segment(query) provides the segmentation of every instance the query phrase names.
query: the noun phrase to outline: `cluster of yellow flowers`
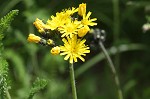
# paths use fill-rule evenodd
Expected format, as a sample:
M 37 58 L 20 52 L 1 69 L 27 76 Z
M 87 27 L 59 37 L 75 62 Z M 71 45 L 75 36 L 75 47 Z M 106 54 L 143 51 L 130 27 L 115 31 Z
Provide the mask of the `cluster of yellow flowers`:
M 38 43 L 45 45 L 50 45 L 54 47 L 51 49 L 51 53 L 54 55 L 60 54 L 61 55 L 66 55 L 64 59 L 67 60 L 69 59 L 69 62 L 72 63 L 77 62 L 77 58 L 82 59 L 80 60 L 85 61 L 83 57 L 81 57 L 86 55 L 86 53 L 90 53 L 89 47 L 86 45 L 85 44 L 86 40 L 82 38 L 90 31 L 90 27 L 88 26 L 93 26 L 98 24 L 94 22 L 92 22 L 97 20 L 96 18 L 90 19 L 91 12 L 86 13 L 86 3 L 81 3 L 78 8 L 73 7 L 68 9 L 65 9 L 60 12 L 58 12 L 57 11 L 56 16 L 51 15 L 51 19 L 48 19 L 47 23 L 46 24 L 42 22 L 43 21 L 37 18 L 34 23 L 33 23 L 43 37 L 43 38 L 40 37 L 33 34 L 29 34 L 28 39 L 29 42 L 33 42 Z M 65 45 L 58 45 L 56 46 L 53 40 L 52 41 L 53 37 L 46 39 L 48 38 L 44 38 L 45 36 L 55 32 L 59 32 L 59 33 L 64 44 Z

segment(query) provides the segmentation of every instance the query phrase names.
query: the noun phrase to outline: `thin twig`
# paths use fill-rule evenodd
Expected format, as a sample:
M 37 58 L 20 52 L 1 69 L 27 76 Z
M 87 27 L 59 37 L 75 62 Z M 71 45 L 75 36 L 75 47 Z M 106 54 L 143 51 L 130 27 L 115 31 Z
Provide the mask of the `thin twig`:
M 103 52 L 106 57 L 110 67 L 114 76 L 115 82 L 117 87 L 118 93 L 118 97 L 119 99 L 123 99 L 122 91 L 120 87 L 120 84 L 118 76 L 116 72 L 116 70 L 112 61 L 104 46 L 101 40 L 99 40 L 99 44 Z

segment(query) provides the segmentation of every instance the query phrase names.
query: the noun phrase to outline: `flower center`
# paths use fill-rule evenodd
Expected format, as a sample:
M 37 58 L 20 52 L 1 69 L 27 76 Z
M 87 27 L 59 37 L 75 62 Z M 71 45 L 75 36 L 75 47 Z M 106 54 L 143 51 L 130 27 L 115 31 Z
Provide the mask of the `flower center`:
M 75 29 L 74 28 L 72 25 L 68 25 L 67 28 L 67 32 L 72 33 L 73 33 Z

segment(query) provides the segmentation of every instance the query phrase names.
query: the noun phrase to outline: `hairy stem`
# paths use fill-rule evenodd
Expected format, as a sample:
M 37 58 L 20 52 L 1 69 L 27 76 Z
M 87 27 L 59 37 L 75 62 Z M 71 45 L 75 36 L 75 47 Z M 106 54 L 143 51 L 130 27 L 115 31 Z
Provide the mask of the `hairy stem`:
M 77 99 L 76 87 L 75 82 L 75 77 L 74 72 L 73 63 L 69 65 L 71 66 L 69 67 L 70 69 L 70 77 L 71 81 L 72 91 L 73 99 Z
M 102 42 L 100 41 L 99 40 L 99 44 L 105 56 L 106 57 L 109 64 L 111 70 L 114 76 L 114 79 L 117 87 L 118 93 L 118 99 L 123 99 L 122 91 L 120 87 L 120 84 L 118 76 L 116 70 L 112 61 L 104 46 Z

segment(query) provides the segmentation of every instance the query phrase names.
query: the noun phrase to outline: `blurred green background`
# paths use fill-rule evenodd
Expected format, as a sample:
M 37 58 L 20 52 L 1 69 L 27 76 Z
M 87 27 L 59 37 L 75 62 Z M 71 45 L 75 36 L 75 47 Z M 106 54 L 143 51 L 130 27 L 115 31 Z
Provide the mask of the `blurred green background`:
M 87 3 L 87 11 L 92 11 L 92 18 L 96 17 L 98 19 L 96 28 L 104 29 L 107 32 L 106 41 L 103 43 L 110 53 L 119 75 L 122 90 L 123 90 L 124 99 L 150 99 L 150 45 L 150 31 L 143 32 L 142 26 L 147 22 L 146 16 L 150 16 L 150 0 L 0 0 L 0 17 L 2 17 L 10 11 L 14 9 L 19 9 L 19 14 L 15 18 L 11 25 L 7 31 L 5 31 L 5 37 L 3 41 L 5 48 L 4 54 L 9 64 L 9 75 L 11 80 L 10 84 L 11 86 L 10 93 L 13 99 L 23 99 L 28 93 L 32 83 L 36 77 L 44 78 L 48 80 L 48 84 L 46 88 L 39 93 L 35 95 L 34 99 L 71 99 L 71 92 L 69 76 L 69 72 L 68 63 L 60 56 L 52 56 L 50 53 L 50 48 L 36 44 L 32 44 L 27 42 L 27 38 L 29 33 L 33 33 L 39 35 L 37 29 L 32 25 L 36 18 L 41 19 L 45 21 L 57 12 L 59 12 L 63 9 L 71 7 L 77 7 L 81 2 Z M 85 63 L 80 62 L 75 64 L 76 82 L 77 87 L 78 99 L 117 99 L 117 94 L 115 85 L 112 73 L 108 65 L 106 60 L 101 51 L 97 45 L 92 45 L 91 50 L 91 54 L 87 55 Z

